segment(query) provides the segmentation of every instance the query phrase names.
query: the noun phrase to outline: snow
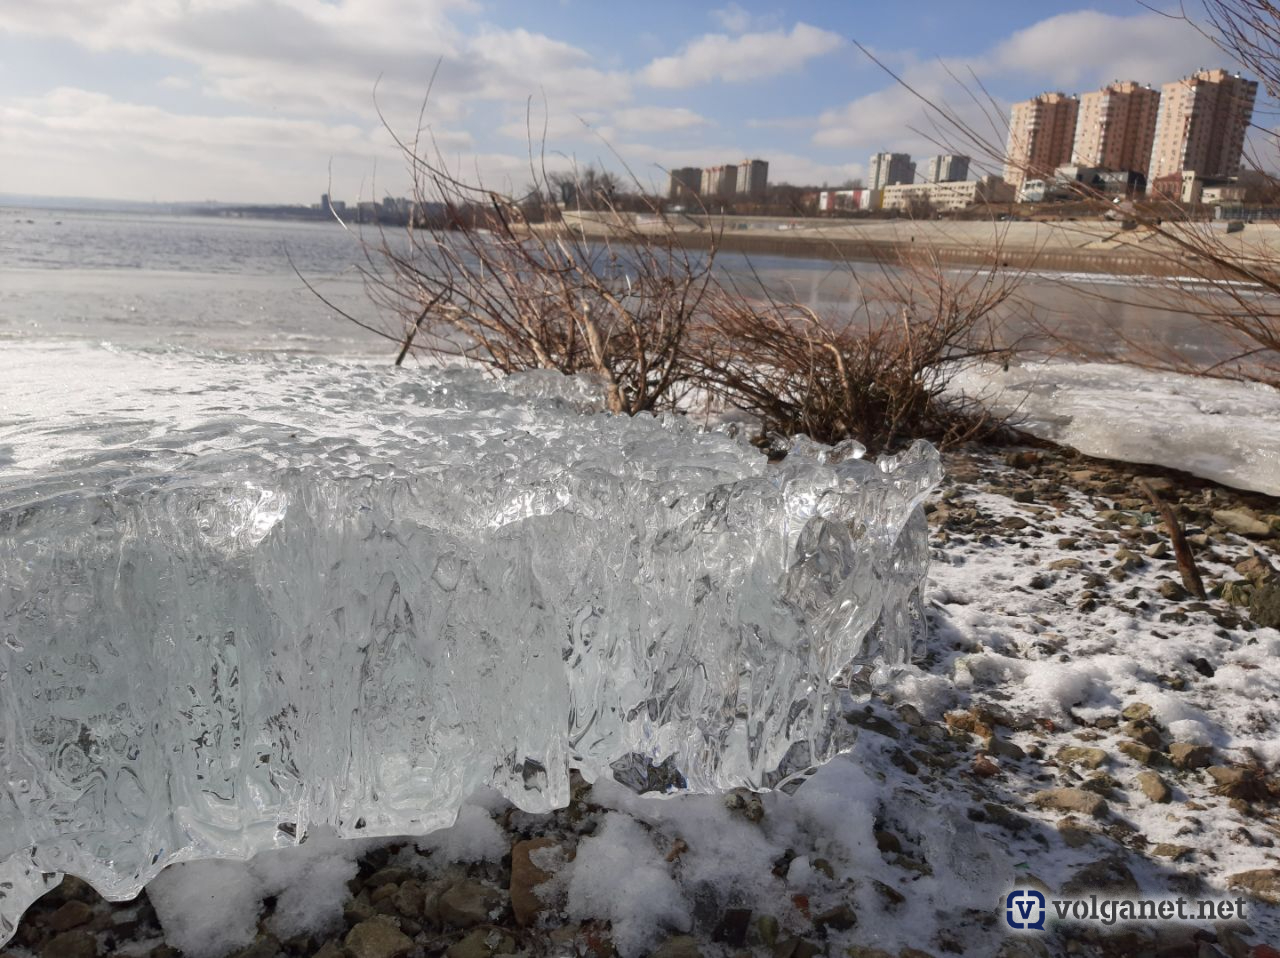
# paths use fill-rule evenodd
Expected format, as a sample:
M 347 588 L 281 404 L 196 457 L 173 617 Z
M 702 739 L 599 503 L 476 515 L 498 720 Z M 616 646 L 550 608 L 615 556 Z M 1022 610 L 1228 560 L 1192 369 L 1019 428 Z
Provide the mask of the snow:
M 1280 496 L 1280 391 L 1262 384 L 1209 379 L 1108 364 L 1025 362 L 1003 366 L 979 364 L 960 369 L 948 387 L 953 392 L 982 400 L 993 411 L 1029 433 L 1070 446 L 1094 457 L 1163 465 L 1235 487 Z

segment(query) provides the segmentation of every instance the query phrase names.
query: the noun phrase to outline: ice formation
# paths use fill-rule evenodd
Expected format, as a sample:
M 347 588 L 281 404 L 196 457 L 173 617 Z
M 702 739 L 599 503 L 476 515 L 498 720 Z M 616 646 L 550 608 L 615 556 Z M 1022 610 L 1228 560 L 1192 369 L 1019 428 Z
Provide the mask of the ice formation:
M 542 374 L 495 383 L 470 372 L 391 371 L 353 365 L 97 350 L 59 350 L 57 399 L 29 373 L 0 388 L 8 425 L 0 433 L 0 742 L 0 943 L 26 907 L 62 871 L 82 876 L 110 898 L 128 898 L 171 861 L 246 857 L 267 847 L 290 845 L 311 825 L 333 826 L 343 836 L 424 833 L 452 823 L 467 795 L 489 785 L 530 811 L 566 803 L 570 767 L 591 779 L 628 760 L 669 761 L 694 791 L 766 784 L 779 765 L 829 758 L 839 679 L 851 666 L 901 663 L 907 658 L 928 549 L 920 504 L 941 476 L 937 453 L 925 443 L 877 463 L 801 440 L 779 466 L 743 442 L 674 417 L 624 419 L 594 412 L 590 385 Z

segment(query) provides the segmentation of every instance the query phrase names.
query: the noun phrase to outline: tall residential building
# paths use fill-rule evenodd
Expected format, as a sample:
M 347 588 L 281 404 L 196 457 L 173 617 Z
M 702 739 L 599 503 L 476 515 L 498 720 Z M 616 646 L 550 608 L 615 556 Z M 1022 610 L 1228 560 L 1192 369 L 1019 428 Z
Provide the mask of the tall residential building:
M 914 183 L 916 168 L 909 155 L 904 153 L 886 153 L 877 153 L 871 157 L 869 168 L 869 189 L 880 190 L 889 185 Z
M 966 180 L 969 172 L 970 157 L 962 155 L 940 155 L 931 158 L 926 166 L 925 183 L 957 182 Z
M 1077 165 L 1116 171 L 1135 171 L 1147 175 L 1153 145 L 1161 92 L 1133 81 L 1117 82 L 1100 90 L 1084 94 L 1080 99 L 1071 162 Z
M 702 186 L 702 169 L 693 167 L 687 167 L 671 170 L 669 176 L 669 184 L 668 199 L 673 202 L 690 199 L 700 193 Z
M 1048 92 L 1029 100 L 1014 104 L 1011 115 L 1004 179 L 1016 188 L 1020 188 L 1024 180 L 1047 177 L 1057 166 L 1069 163 L 1073 145 L 1079 101 L 1060 92 Z
M 757 197 L 763 197 L 767 189 L 768 167 L 767 161 L 756 159 L 742 160 L 737 169 L 737 193 Z
M 701 192 L 704 198 L 715 197 L 727 198 L 733 196 L 736 191 L 737 174 L 738 170 L 737 166 L 731 165 L 722 165 L 705 168 L 702 172 Z
M 1245 136 L 1250 123 L 1258 87 L 1257 83 L 1219 69 L 1198 72 L 1181 80 L 1164 84 L 1150 161 L 1149 181 L 1185 171 L 1194 172 L 1200 179 L 1231 177 L 1239 172 Z

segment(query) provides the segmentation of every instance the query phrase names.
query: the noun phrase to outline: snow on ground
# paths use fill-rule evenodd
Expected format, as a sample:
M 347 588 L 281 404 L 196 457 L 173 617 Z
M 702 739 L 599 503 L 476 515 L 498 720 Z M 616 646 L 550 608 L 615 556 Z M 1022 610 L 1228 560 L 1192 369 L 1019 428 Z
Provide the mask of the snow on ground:
M 1239 488 L 1280 495 L 1280 392 L 1266 385 L 1199 378 L 1108 364 L 1026 363 L 1008 365 L 976 365 L 959 371 L 949 388 L 954 392 L 977 398 L 1031 434 L 1076 448 L 1088 455 L 1130 462 L 1160 464 Z

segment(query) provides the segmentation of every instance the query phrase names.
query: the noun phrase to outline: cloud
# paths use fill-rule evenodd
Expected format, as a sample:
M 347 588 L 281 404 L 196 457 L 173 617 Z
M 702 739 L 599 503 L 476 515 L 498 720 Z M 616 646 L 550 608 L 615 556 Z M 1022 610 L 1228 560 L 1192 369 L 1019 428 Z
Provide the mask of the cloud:
M 628 108 L 615 111 L 613 115 L 613 125 L 621 130 L 654 132 L 687 130 L 707 126 L 710 121 L 696 112 L 682 107 L 674 108 L 650 106 Z
M 686 88 L 715 81 L 738 82 L 763 79 L 798 70 L 810 60 L 829 54 L 846 42 L 837 34 L 803 23 L 797 23 L 789 33 L 779 30 L 730 36 L 723 34 L 704 35 L 686 46 L 676 55 L 655 59 L 639 72 L 641 80 L 651 86 L 666 88 Z
M 767 24 L 768 18 L 756 17 L 735 2 L 731 2 L 726 7 L 711 10 L 709 16 L 724 30 L 733 34 L 745 33 L 750 30 L 760 28 Z

